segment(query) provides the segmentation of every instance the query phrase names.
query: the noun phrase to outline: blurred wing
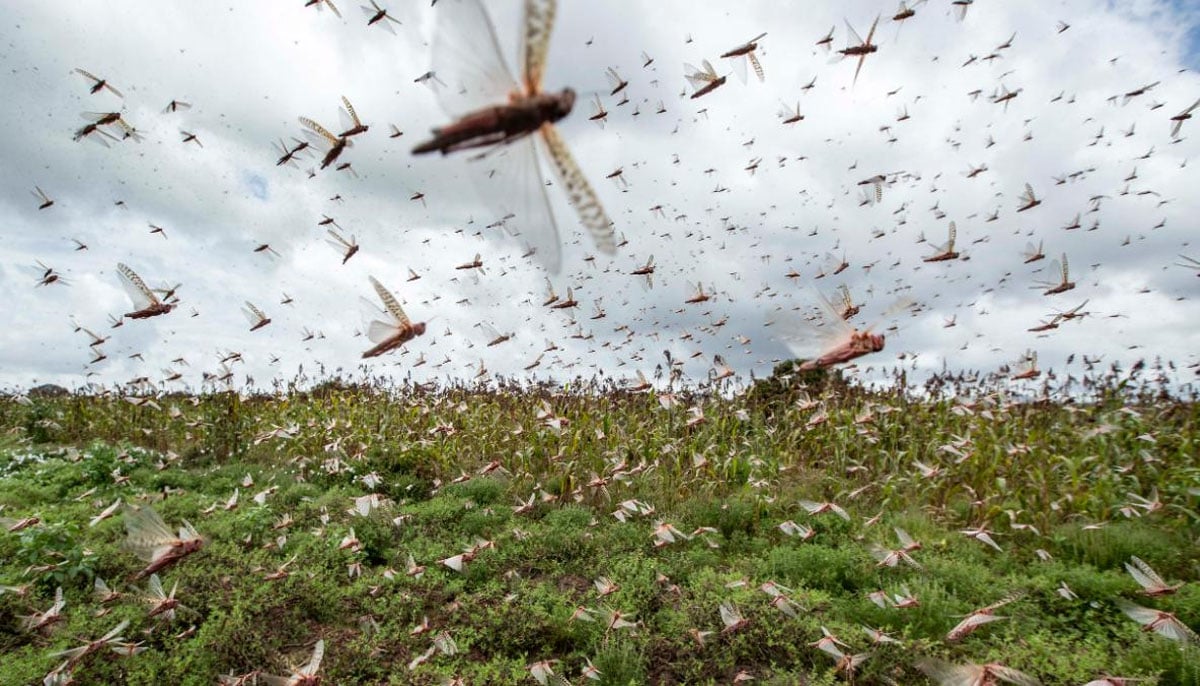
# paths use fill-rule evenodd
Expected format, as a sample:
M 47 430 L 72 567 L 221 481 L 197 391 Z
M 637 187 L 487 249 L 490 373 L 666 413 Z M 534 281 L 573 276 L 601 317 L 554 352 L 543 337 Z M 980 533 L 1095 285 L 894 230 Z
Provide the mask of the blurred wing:
M 248 301 L 245 301 L 245 308 L 243 311 L 251 325 L 256 325 L 267 318 L 261 310 Z
M 182 520 L 179 532 L 179 536 L 181 540 L 188 541 L 202 538 L 196 530 L 187 520 Z
M 310 148 L 317 150 L 321 156 L 325 154 L 334 146 L 334 141 L 315 131 L 308 129 L 304 129 L 303 134 Z
M 689 63 L 684 63 L 685 73 L 685 77 L 694 88 L 699 89 L 707 85 L 712 81 L 711 77 L 702 70 Z
M 1000 620 L 1006 618 L 993 615 L 971 615 L 966 618 L 957 625 L 949 632 L 948 636 L 954 636 L 962 632 L 966 632 L 990 622 Z
M 747 55 L 741 55 L 730 58 L 735 73 L 743 84 L 747 83 Z
M 156 599 L 162 599 L 166 597 L 166 595 L 162 585 L 161 580 L 157 574 L 152 574 L 148 586 L 149 594 Z
M 487 322 L 480 322 L 479 327 L 488 338 L 489 342 L 502 337 L 499 331 L 498 331 Z
M 100 641 L 107 641 L 112 640 L 119 636 L 129 624 L 129 620 L 124 620 L 101 637 Z
M 831 253 L 826 252 L 821 263 L 821 272 L 828 274 L 832 274 L 841 264 L 842 260 L 841 260 Z
M 330 237 L 326 242 L 341 254 L 344 254 L 350 245 L 343 237 L 334 230 L 331 229 L 326 231 Z
M 439 105 L 448 115 L 456 117 L 489 105 L 497 105 L 507 101 L 511 94 L 520 90 L 505 61 L 492 22 L 480 0 L 442 0 L 437 17 L 432 52 L 432 68 L 450 87 L 435 90 L 435 96 Z
M 618 88 L 621 84 L 622 80 L 619 75 L 613 67 L 609 67 L 606 71 L 607 80 L 608 80 L 611 88 L 614 89 Z
M 361 126 L 361 122 L 353 106 L 345 96 L 342 96 L 342 100 L 347 111 L 352 121 L 354 126 Z
M 1117 599 L 1117 606 L 1129 617 L 1140 624 L 1144 626 L 1156 620 L 1159 616 L 1158 611 L 1144 607 L 1123 599 Z
M 568 199 L 578 214 L 581 222 L 591 235 L 598 249 L 608 255 L 616 252 L 613 223 L 606 213 L 597 195 L 576 163 L 556 127 L 549 125 L 543 125 L 540 131 L 561 182 L 564 186 L 568 195 Z
M 854 329 L 824 303 L 820 303 L 815 314 L 812 307 L 805 308 L 801 311 L 789 310 L 781 311 L 774 321 L 775 338 L 786 345 L 796 358 L 813 359 L 822 352 L 834 347 L 848 339 Z M 814 295 L 809 295 L 810 301 L 818 301 L 824 299 Z
M 359 301 L 359 311 L 362 327 L 367 332 L 367 338 L 371 338 L 372 342 L 377 343 L 395 334 L 400 328 L 389 312 L 375 303 L 360 296 Z M 377 342 L 371 335 L 372 330 L 376 331 Z
M 342 131 L 349 131 L 357 125 L 354 119 L 354 115 L 343 106 L 339 106 L 338 110 L 339 118 L 339 124 Z
M 816 289 L 816 294 L 820 301 L 822 311 L 826 313 L 833 313 L 838 319 L 842 319 L 839 307 L 823 293 Z
M 755 73 L 760 83 L 765 81 L 765 73 L 754 51 L 750 53 L 748 53 L 747 58 Z
M 541 92 L 541 84 L 545 69 L 548 50 L 556 12 L 556 0 L 525 0 L 523 40 L 521 50 L 522 66 L 522 73 L 527 93 L 532 94 Z
M 814 288 L 809 293 L 810 300 L 814 303 L 819 313 L 819 317 L 823 320 L 828 320 L 835 324 L 841 323 L 843 328 L 846 332 L 853 330 L 853 327 L 842 320 L 840 313 L 830 300 Z M 840 259 L 837 263 L 841 263 Z
M 323 145 L 326 149 L 331 145 L 337 142 L 338 138 L 321 125 L 311 119 L 302 116 L 298 118 L 302 125 L 306 127 L 305 135 L 315 144 L 319 147 Z M 312 134 L 316 135 L 315 139 Z
M 368 339 L 373 343 L 378 344 L 390 338 L 396 334 L 398 330 L 396 326 L 379 320 L 371 320 L 368 326 L 367 335 Z
M 838 293 L 843 309 L 848 309 L 853 308 L 853 299 L 846 285 L 843 284 L 839 286 Z
M 873 36 L 877 27 L 880 16 L 877 15 L 869 31 L 867 39 L 868 44 L 873 40 Z
M 143 309 L 157 303 L 158 299 L 139 276 L 131 269 L 122 263 L 117 263 L 118 272 L 121 277 L 121 283 L 137 309 Z
M 1056 284 L 1059 282 L 1054 280 L 1061 278 L 1063 271 L 1062 264 L 1057 260 L 1053 260 L 1048 267 L 1048 271 L 1050 276 L 1047 282 Z
M 458 651 L 458 646 L 451 636 L 447 632 L 443 631 L 434 637 L 434 644 L 440 652 L 446 655 L 455 655 Z
M 736 609 L 731 605 L 727 603 L 720 603 L 719 610 L 723 623 L 730 626 L 739 622 L 742 618 Z
M 980 672 L 979 668 L 972 665 L 955 665 L 931 658 L 925 658 L 917 662 L 916 666 L 932 680 L 943 686 L 970 686 L 979 683 Z
M 856 47 L 864 45 L 865 43 L 848 22 L 848 20 L 844 20 L 848 31 L 848 47 Z
M 1130 559 L 1132 563 L 1126 563 L 1125 567 L 1129 574 L 1144 588 L 1148 589 L 1160 586 L 1166 586 L 1161 578 L 1149 565 L 1139 558 L 1135 556 Z
M 1177 619 L 1172 619 L 1159 625 L 1155 630 L 1161 635 L 1180 642 L 1186 645 L 1200 643 L 1200 637 L 1187 626 Z
M 315 644 L 312 656 L 307 664 L 301 671 L 304 675 L 311 676 L 316 674 L 320 667 L 323 657 L 325 649 L 323 638 Z
M 1029 675 L 1007 667 L 1001 666 L 995 666 L 990 669 L 996 676 L 1008 682 L 1022 686 L 1040 686 L 1041 682 L 1037 679 Z
M 139 556 L 148 561 L 152 559 L 156 550 L 176 540 L 175 536 L 166 525 L 156 511 L 149 507 L 138 508 L 130 506 L 125 509 L 125 524 L 128 536 L 125 545 Z
M 880 315 L 881 320 L 889 318 L 911 309 L 916 305 L 916 301 L 908 297 L 899 297 L 886 308 Z
M 558 274 L 561 268 L 561 243 L 555 219 L 550 204 L 533 139 L 527 138 L 495 150 L 483 160 L 493 165 L 487 174 L 477 173 L 472 176 L 476 187 L 486 204 L 501 216 L 514 215 L 502 224 L 509 233 L 515 235 L 530 249 L 534 250 L 534 258 L 552 274 Z
M 389 312 L 402 326 L 406 327 L 411 325 L 410 321 L 398 301 L 390 291 L 389 291 L 373 277 L 369 278 L 377 293 Z

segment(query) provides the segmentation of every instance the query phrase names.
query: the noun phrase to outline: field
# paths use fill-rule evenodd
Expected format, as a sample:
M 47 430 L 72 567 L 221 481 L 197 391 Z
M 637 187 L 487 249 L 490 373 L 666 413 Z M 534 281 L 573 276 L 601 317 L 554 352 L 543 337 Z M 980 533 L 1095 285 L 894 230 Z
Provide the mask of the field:
M 189 396 L 71 395 L 0 400 L 0 515 L 10 517 L 0 542 L 0 684 L 34 684 L 67 659 L 50 655 L 98 638 L 124 620 L 123 653 L 106 648 L 77 661 L 76 684 L 215 684 L 220 675 L 291 674 L 323 639 L 322 684 L 534 684 L 538 662 L 575 684 L 731 684 L 932 683 L 916 665 L 1000 663 L 1048 684 L 1082 684 L 1104 676 L 1147 677 L 1161 684 L 1200 684 L 1200 646 L 1145 630 L 1120 607 L 1122 600 L 1170 612 L 1193 630 L 1200 628 L 1200 412 L 1195 405 L 1115 374 L 1097 379 L 1073 402 L 1013 398 L 996 387 L 959 386 L 957 401 L 868 392 L 819 375 L 768 380 L 742 392 L 631 393 L 605 387 L 383 390 L 363 384 L 328 383 L 311 392 L 253 396 L 228 392 Z M 163 586 L 180 602 L 173 619 L 148 618 L 147 581 L 129 579 L 146 565 L 128 547 L 122 509 L 90 526 L 89 520 L 117 501 L 156 510 L 173 531 L 187 519 L 206 541 L 202 549 L 159 571 Z M 1148 598 L 1125 567 L 1136 555 L 1178 591 Z M 952 642 L 946 635 L 968 613 L 1008 598 L 995 620 Z M 65 602 L 60 620 L 28 632 L 20 618 L 46 612 L 61 586 Z M 122 596 L 103 604 L 92 592 L 97 577 Z M 828 501 L 845 509 L 847 518 L 812 506 Z M 882 630 L 895 641 L 875 641 L 865 627 Z M 818 644 L 825 629 L 842 643 Z

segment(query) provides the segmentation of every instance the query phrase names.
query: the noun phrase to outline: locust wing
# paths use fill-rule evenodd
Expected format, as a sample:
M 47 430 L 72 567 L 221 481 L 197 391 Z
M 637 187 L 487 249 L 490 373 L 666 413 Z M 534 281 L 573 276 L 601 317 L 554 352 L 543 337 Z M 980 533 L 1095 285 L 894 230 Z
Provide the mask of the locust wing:
M 542 125 L 541 135 L 561 182 L 565 188 L 570 202 L 578 214 L 581 222 L 591 235 L 598 249 L 607 254 L 614 254 L 616 249 L 613 223 L 606 213 L 596 193 L 575 161 L 557 129 L 551 125 Z
M 311 657 L 307 664 L 300 670 L 303 675 L 312 676 L 316 674 L 320 667 L 322 662 L 325 650 L 325 645 L 323 639 L 319 639 L 315 646 Z
M 731 62 L 735 72 L 742 84 L 747 83 L 747 62 L 751 66 L 760 82 L 765 81 L 765 75 L 755 53 L 756 49 L 740 55 L 735 55 L 727 57 Z M 744 49 L 749 46 L 756 43 L 767 35 L 765 32 L 748 41 L 734 49 L 730 52 L 737 52 Z
M 324 6 L 328 6 L 334 15 L 340 19 L 342 16 L 339 10 L 334 3 L 333 0 L 319 0 L 317 7 L 320 11 Z
M 1054 259 L 1048 265 L 1044 273 L 1048 275 L 1048 278 L 1036 280 L 1037 286 L 1034 288 L 1047 287 L 1056 287 L 1061 283 L 1060 279 L 1064 269 L 1062 264 L 1058 259 Z
M 695 67 L 694 65 L 686 63 L 684 65 L 686 71 L 685 77 L 694 88 L 699 90 L 712 83 L 719 78 L 711 64 L 707 60 L 703 60 L 703 69 Z
M 495 150 L 485 158 L 490 165 L 487 174 L 479 174 L 474 177 L 475 185 L 487 207 L 496 209 L 501 217 L 509 217 L 501 223 L 508 233 L 517 237 L 541 264 L 553 275 L 561 271 L 561 242 L 556 220 L 549 203 L 549 199 L 535 144 L 531 138 L 526 138 Z
M 1021 254 L 1026 262 L 1031 262 L 1037 259 L 1041 259 L 1044 255 L 1042 251 L 1042 244 L 1039 240 L 1039 244 L 1036 246 L 1031 242 L 1027 242 L 1025 249 Z
M 801 359 L 815 359 L 825 351 L 832 349 L 848 341 L 854 330 L 852 326 L 845 322 L 830 301 L 820 292 L 812 290 L 803 298 L 805 305 L 800 311 L 788 310 L 780 312 L 774 319 L 775 338 L 787 346 L 794 356 Z
M 546 64 L 548 50 L 556 13 L 556 0 L 526 0 L 524 11 L 524 27 L 521 51 L 522 65 L 522 73 L 527 94 L 539 94 Z
M 870 44 L 873 39 L 873 36 L 877 27 L 880 17 L 878 14 L 869 31 L 867 39 L 865 44 Z
M 130 505 L 125 508 L 124 520 L 127 533 L 125 547 L 147 562 L 152 562 L 179 540 L 171 531 L 155 510 L 148 506 L 139 507 Z
M 242 311 L 248 322 L 253 326 L 257 325 L 269 318 L 256 306 L 249 301 L 245 301 Z
M 385 306 L 396 322 L 405 327 L 410 326 L 411 322 L 398 301 L 391 292 L 386 289 L 380 282 L 373 277 L 369 278 L 376 292 Z
M 946 251 L 953 251 L 957 237 L 956 222 L 950 221 L 949 228 L 948 241 L 946 247 Z
M 121 280 L 122 285 L 131 299 L 136 309 L 140 310 L 159 303 L 159 299 L 140 277 L 133 270 L 123 263 L 118 263 L 117 267 Z
M 917 662 L 917 667 L 932 680 L 943 686 L 972 686 L 976 684 L 995 683 L 990 677 L 996 677 L 1019 686 L 1039 686 L 1041 682 L 1033 677 L 1006 667 L 995 665 L 984 667 L 977 665 L 955 665 L 931 658 L 925 658 Z
M 849 23 L 848 20 L 844 20 L 848 32 L 847 41 L 847 48 L 861 47 L 861 46 L 865 45 L 865 41 L 861 38 Z
M 1036 200 L 1034 192 L 1030 184 L 1026 182 L 1024 191 L 1019 198 L 1020 202 L 1024 204 L 1028 204 Z
M 339 107 L 339 121 L 343 131 L 347 131 L 363 126 L 353 106 L 345 96 L 342 97 L 343 106 Z
M 439 105 L 448 116 L 457 117 L 478 109 L 507 102 L 511 95 L 521 91 L 506 63 L 492 22 L 480 0 L 443 0 L 438 8 L 432 51 L 432 68 L 450 87 L 435 90 L 435 95 Z
M 326 242 L 336 250 L 340 255 L 344 255 L 346 251 L 355 246 L 355 241 L 353 235 L 349 241 L 348 241 L 336 231 L 328 228 L 327 233 L 329 237 Z
M 723 622 L 727 627 L 731 627 L 745 620 L 738 609 L 729 603 L 724 602 L 719 605 L 719 612 Z
M 310 144 L 315 148 L 324 152 L 329 150 L 330 148 L 338 143 L 338 137 L 331 133 L 321 125 L 313 120 L 302 116 L 298 118 L 300 122 L 305 128 L 304 133 Z

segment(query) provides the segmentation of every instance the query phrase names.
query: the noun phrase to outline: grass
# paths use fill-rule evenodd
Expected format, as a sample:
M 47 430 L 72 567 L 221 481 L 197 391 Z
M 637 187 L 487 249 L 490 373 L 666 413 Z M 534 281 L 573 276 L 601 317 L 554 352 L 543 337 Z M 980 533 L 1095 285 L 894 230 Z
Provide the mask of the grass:
M 996 661 L 1052 684 L 1081 684 L 1104 674 L 1157 678 L 1160 684 L 1200 684 L 1200 650 L 1144 631 L 1116 607 L 1119 597 L 1172 612 L 1195 630 L 1200 623 L 1200 456 L 1197 405 L 1101 382 L 1085 403 L 1013 402 L 993 389 L 947 401 L 866 391 L 816 376 L 804 388 L 772 379 L 745 393 L 682 393 L 672 410 L 657 396 L 585 389 L 379 389 L 339 382 L 314 392 L 253 396 L 224 393 L 144 399 L 96 394 L 0 401 L 0 516 L 41 518 L 38 526 L 0 535 L 0 583 L 25 591 L 0 593 L 0 684 L 35 684 L 61 661 L 49 656 L 130 620 L 123 637 L 146 648 L 137 655 L 93 654 L 75 669 L 78 683 L 213 684 L 219 674 L 288 673 L 324 638 L 323 683 L 436 684 L 457 676 L 469 684 L 533 684 L 529 666 L 544 659 L 578 685 L 588 661 L 600 671 L 599 684 L 725 684 L 743 672 L 766 684 L 830 684 L 849 680 L 814 644 L 826 629 L 867 658 L 853 677 L 857 683 L 928 683 L 913 664 L 924 655 L 959 663 Z M 148 618 L 138 584 L 126 580 L 145 564 L 124 548 L 121 514 L 88 527 L 88 520 L 115 500 L 153 506 L 171 527 L 187 519 L 208 539 L 202 551 L 159 573 L 185 607 L 170 625 Z M 1013 593 L 1022 594 L 994 621 L 954 645 L 943 639 L 962 616 Z M 1187 582 L 1175 595 L 1146 599 L 1123 566 L 1136 554 L 1172 583 Z M 871 544 L 895 548 L 897 526 L 922 544 L 912 555 L 922 567 L 879 568 Z M 22 632 L 19 617 L 48 608 L 61 585 L 66 600 L 63 622 L 45 633 Z M 867 597 L 876 591 L 914 594 L 919 606 L 880 608 Z M 759 587 L 768 581 L 783 586 L 798 612 L 788 617 Z M 750 622 L 724 635 L 718 605 L 731 602 Z M 839 503 L 851 516 L 807 515 L 801 499 Z M 458 647 L 409 669 L 444 630 Z M 105 607 L 91 593 L 95 576 L 127 595 Z M 349 512 L 356 497 L 375 492 L 386 503 L 363 517 Z M 656 548 L 653 530 L 664 521 L 690 537 Z M 1002 553 L 959 532 L 982 524 L 992 531 Z M 808 541 L 784 535 L 777 526 L 788 519 L 816 530 Z M 872 645 L 863 625 L 885 630 L 901 643 Z M 461 574 L 439 562 L 475 547 Z M 608 630 L 602 619 L 615 610 L 635 626 Z M 601 599 L 592 582 L 602 575 L 619 587 Z M 285 579 L 263 578 L 294 557 Z M 410 554 L 424 574 L 405 574 Z M 581 606 L 597 621 L 571 620 Z M 338 548 L 352 528 L 358 546 Z M 223 508 L 236 488 L 241 494 L 235 509 Z M 698 644 L 691 632 L 713 632 Z

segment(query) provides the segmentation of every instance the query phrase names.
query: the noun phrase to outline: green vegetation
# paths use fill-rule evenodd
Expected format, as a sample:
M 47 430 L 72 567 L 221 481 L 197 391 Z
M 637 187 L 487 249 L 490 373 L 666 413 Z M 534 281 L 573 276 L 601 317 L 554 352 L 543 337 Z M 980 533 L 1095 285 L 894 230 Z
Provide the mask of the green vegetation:
M 383 391 L 344 382 L 286 396 L 69 396 L 0 401 L 0 516 L 41 522 L 0 537 L 0 683 L 35 684 L 63 660 L 49 654 L 96 638 L 127 618 L 124 638 L 146 649 L 128 658 L 107 651 L 84 658 L 73 674 L 79 683 L 214 684 L 219 674 L 288 673 L 324 638 L 323 684 L 437 684 L 456 676 L 468 684 L 535 684 L 529 666 L 544 660 L 577 685 L 588 660 L 600 672 L 599 684 L 727 684 L 743 671 L 763 684 L 846 683 L 831 657 L 813 645 L 827 628 L 854 653 L 870 652 L 852 678 L 857 683 L 929 683 L 913 665 L 923 655 L 958 663 L 999 662 L 1053 684 L 1081 684 L 1103 675 L 1157 678 L 1160 684 L 1200 684 L 1200 649 L 1143 630 L 1117 607 L 1118 598 L 1172 612 L 1193 629 L 1200 627 L 1200 417 L 1196 404 L 1111 386 L 1086 403 L 1011 402 L 995 391 L 955 402 L 870 393 L 817 375 L 804 390 L 777 377 L 743 394 L 643 395 L 538 389 Z M 148 618 L 142 582 L 128 579 L 146 564 L 125 548 L 121 512 L 90 527 L 88 521 L 115 501 L 152 505 L 172 529 L 187 519 L 208 541 L 202 550 L 159 572 L 183 606 L 171 624 Z M 1136 554 L 1171 584 L 1186 582 L 1175 594 L 1147 599 L 1123 566 Z M 952 644 L 945 636 L 962 616 L 1017 593 L 996 620 Z M 22 630 L 20 617 L 49 608 L 60 585 L 66 598 L 62 622 L 34 635 Z M 872 550 L 900 548 L 896 527 L 922 544 L 908 553 L 919 566 L 880 567 Z M 457 646 L 409 669 L 444 630 Z M 722 634 L 721 603 L 740 611 L 747 625 Z M 91 591 L 97 576 L 124 596 L 103 606 Z M 850 514 L 810 514 L 799 501 L 836 502 Z M 869 595 L 915 596 L 914 607 L 878 606 Z M 354 515 L 355 498 L 377 492 L 383 504 Z M 789 521 L 814 530 L 810 539 L 786 535 L 778 526 Z M 863 625 L 884 630 L 900 642 L 873 645 Z M 1002 551 L 960 532 L 985 526 Z M 470 549 L 461 573 L 440 562 Z M 761 589 L 769 581 L 786 589 L 780 602 Z M 617 587 L 602 598 L 593 582 L 601 576 Z M 282 579 L 264 579 L 294 557 Z M 669 523 L 674 543 L 655 538 Z M 425 573 L 409 575 L 408 555 Z M 634 627 L 607 628 L 620 617 Z

